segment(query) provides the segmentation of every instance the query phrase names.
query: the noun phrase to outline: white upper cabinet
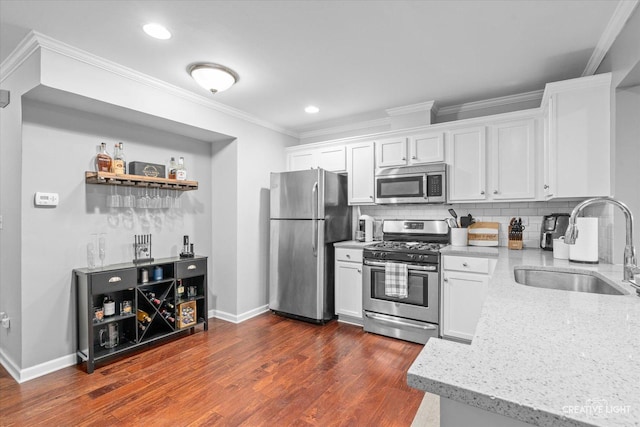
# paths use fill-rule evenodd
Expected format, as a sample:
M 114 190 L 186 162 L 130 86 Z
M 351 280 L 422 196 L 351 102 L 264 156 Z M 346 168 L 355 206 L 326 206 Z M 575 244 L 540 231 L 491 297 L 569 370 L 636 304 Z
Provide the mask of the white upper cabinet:
M 611 196 L 611 130 L 610 121 L 611 113 L 610 74 L 597 75 L 548 84 L 543 98 L 544 118 L 544 180 L 543 187 L 546 199 L 554 198 Z
M 495 200 L 502 200 L 535 199 L 536 194 L 535 151 L 535 119 L 511 121 L 491 125 L 489 132 L 489 168 L 490 174 L 488 198 Z
M 407 137 L 398 137 L 396 138 L 384 139 L 375 141 L 376 157 L 376 166 L 379 168 L 397 166 L 403 166 L 407 164 Z
M 449 131 L 447 136 L 448 148 L 451 158 L 451 164 L 449 170 L 449 201 L 481 201 L 487 199 L 485 186 L 486 166 L 485 162 L 486 156 L 486 126 L 475 126 L 466 128 L 461 128 Z
M 427 163 L 442 162 L 445 160 L 444 153 L 444 135 L 442 131 L 410 136 L 408 141 L 409 149 L 409 164 L 422 164 Z
M 444 133 L 439 131 L 399 137 L 378 140 L 375 142 L 376 150 L 376 164 L 377 168 L 393 167 L 401 166 L 424 164 L 444 161 Z
M 290 171 L 310 169 L 319 167 L 328 171 L 337 172 L 346 172 L 346 150 L 344 145 L 331 145 L 325 147 L 305 149 L 300 149 L 290 150 L 287 155 L 287 170 Z
M 352 205 L 374 204 L 374 170 L 375 166 L 374 157 L 374 142 L 370 141 L 346 146 L 347 154 L 348 192 L 348 203 Z

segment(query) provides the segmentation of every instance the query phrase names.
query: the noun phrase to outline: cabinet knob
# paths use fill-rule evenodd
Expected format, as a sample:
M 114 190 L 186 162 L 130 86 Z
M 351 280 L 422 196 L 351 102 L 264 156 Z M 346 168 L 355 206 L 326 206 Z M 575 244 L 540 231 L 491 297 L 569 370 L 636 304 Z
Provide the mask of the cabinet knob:
M 415 160 L 416 158 L 417 160 L 417 156 L 412 156 L 411 159 Z
M 406 157 L 402 157 L 402 161 L 406 161 Z
M 443 280 L 444 282 L 448 282 L 448 278 L 445 277 Z
M 498 193 L 498 190 L 494 190 L 493 193 L 495 195 L 499 194 Z
M 481 195 L 485 195 L 485 191 L 484 190 L 480 192 Z
M 463 262 L 462 265 L 464 267 L 468 267 L 468 263 L 467 262 Z
M 346 254 L 346 258 L 351 258 L 350 255 L 351 254 Z
M 373 200 L 374 198 L 374 197 L 370 195 L 369 198 Z
M 357 269 L 357 272 L 360 273 L 361 273 L 361 269 Z
M 549 185 L 545 184 L 543 188 L 546 190 L 547 189 L 549 189 Z

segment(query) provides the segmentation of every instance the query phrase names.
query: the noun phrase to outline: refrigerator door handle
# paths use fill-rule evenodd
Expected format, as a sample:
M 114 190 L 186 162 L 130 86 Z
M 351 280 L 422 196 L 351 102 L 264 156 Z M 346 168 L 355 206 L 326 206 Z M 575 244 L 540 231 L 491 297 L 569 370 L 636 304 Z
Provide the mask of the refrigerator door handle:
M 318 234 L 318 223 L 317 219 L 318 215 L 318 186 L 319 186 L 318 182 L 315 182 L 312 188 L 312 218 L 313 222 L 312 231 L 312 247 L 314 256 L 317 256 Z

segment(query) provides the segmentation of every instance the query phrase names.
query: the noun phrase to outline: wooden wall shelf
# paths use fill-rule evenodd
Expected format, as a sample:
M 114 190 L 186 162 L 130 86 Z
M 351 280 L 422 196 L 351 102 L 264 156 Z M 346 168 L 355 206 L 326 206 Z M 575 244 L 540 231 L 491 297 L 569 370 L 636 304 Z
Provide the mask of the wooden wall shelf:
M 154 188 L 171 189 L 181 191 L 198 190 L 198 181 L 179 180 L 163 178 L 159 178 L 136 175 L 122 174 L 116 175 L 115 173 L 101 172 L 93 172 L 87 171 L 85 174 L 85 183 L 90 184 L 117 185 L 128 186 Z

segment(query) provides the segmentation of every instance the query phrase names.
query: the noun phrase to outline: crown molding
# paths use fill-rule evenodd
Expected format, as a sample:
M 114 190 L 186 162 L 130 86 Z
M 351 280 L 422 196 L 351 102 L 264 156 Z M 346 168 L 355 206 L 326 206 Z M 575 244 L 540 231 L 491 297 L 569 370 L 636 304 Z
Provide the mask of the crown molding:
M 427 102 L 419 103 L 410 105 L 393 108 L 387 109 L 384 111 L 390 116 L 395 116 L 408 114 L 427 111 L 430 112 L 434 109 L 435 101 L 429 101 Z
M 31 31 L 5 60 L 0 66 L 0 72 L 3 80 L 16 70 L 33 52 L 40 48 L 71 58 L 120 76 L 195 103 L 202 106 L 286 135 L 299 138 L 298 132 L 278 126 L 272 123 L 250 114 L 207 98 L 124 66 L 59 41 L 36 31 Z
M 324 136 L 338 133 L 375 127 L 380 126 L 391 126 L 391 119 L 387 117 L 385 118 L 376 119 L 365 121 L 357 122 L 339 126 L 325 128 L 311 131 L 301 132 L 299 134 L 300 139 L 312 138 L 313 137 Z
M 511 95 L 484 100 L 454 105 L 440 108 L 437 113 L 437 117 L 466 112 L 513 104 L 532 101 L 540 101 L 542 98 L 543 90 L 538 90 L 519 94 Z
M 594 74 L 616 39 L 624 27 L 627 21 L 640 2 L 640 0 L 620 0 L 598 42 L 581 76 L 589 76 Z

